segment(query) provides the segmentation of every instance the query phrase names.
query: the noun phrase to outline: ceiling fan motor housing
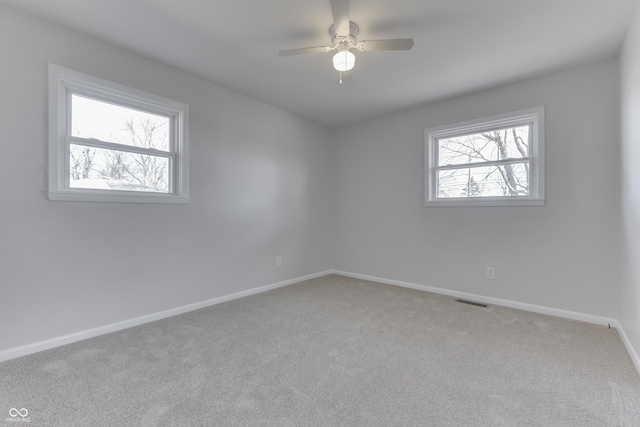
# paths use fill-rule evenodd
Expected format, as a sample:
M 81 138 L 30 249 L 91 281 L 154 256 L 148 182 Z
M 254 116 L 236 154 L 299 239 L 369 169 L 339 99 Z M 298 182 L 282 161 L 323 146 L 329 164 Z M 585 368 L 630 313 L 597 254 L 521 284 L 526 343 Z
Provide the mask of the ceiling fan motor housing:
M 340 35 L 336 33 L 335 29 L 335 25 L 331 25 L 329 29 L 329 33 L 331 37 L 332 42 L 335 48 L 340 51 L 348 50 L 355 46 L 356 39 L 359 32 L 359 27 L 355 23 L 350 21 L 349 24 L 349 35 Z

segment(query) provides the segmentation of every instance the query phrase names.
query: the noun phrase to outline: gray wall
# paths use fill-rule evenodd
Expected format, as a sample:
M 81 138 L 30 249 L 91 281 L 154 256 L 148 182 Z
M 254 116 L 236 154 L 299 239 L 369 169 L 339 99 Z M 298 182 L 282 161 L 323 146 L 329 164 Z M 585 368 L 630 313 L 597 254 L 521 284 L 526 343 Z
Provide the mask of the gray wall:
M 327 270 L 329 266 L 329 237 L 331 194 L 331 131 L 311 122 L 88 37 L 0 6 L 0 37 L 2 96 L 0 116 L 2 166 L 0 172 L 3 189 L 0 201 L 0 351 L 200 301 Z M 190 205 L 184 206 L 100 203 L 49 202 L 46 198 L 47 174 L 46 66 L 49 62 L 190 104 Z M 283 256 L 283 268 L 275 269 L 275 256 Z
M 625 238 L 625 251 L 627 263 L 627 277 L 620 295 L 621 308 L 618 317 L 636 352 L 640 352 L 640 8 L 637 8 L 621 54 L 622 134 L 622 177 L 623 219 Z
M 0 6 L 0 48 L 4 55 L 0 75 L 3 91 L 0 114 L 2 166 L 0 181 L 5 184 L 0 205 L 0 351 L 333 268 L 344 271 L 620 319 L 636 349 L 640 347 L 640 194 L 634 184 L 640 181 L 640 124 L 632 119 L 640 116 L 640 18 L 637 13 L 621 62 L 609 60 L 417 108 L 334 131 L 94 39 Z M 190 104 L 191 204 L 184 206 L 51 202 L 46 199 L 46 62 L 50 62 Z M 546 206 L 521 208 L 424 208 L 423 129 L 542 105 L 546 106 Z M 484 279 L 485 266 L 496 267 L 495 281 Z M 284 267 L 275 269 L 275 256 L 283 256 Z M 620 104 L 624 123 L 620 153 Z M 620 69 L 624 96 L 619 100 Z M 623 196 L 618 171 L 623 167 Z
M 609 60 L 444 101 L 341 129 L 337 132 L 336 161 L 337 196 L 333 267 L 337 270 L 487 296 L 599 316 L 617 318 L 620 302 L 621 259 L 619 168 L 619 109 L 617 60 Z M 424 207 L 424 128 L 500 114 L 538 106 L 546 106 L 546 207 L 458 208 Z M 486 266 L 496 267 L 496 280 L 485 280 Z

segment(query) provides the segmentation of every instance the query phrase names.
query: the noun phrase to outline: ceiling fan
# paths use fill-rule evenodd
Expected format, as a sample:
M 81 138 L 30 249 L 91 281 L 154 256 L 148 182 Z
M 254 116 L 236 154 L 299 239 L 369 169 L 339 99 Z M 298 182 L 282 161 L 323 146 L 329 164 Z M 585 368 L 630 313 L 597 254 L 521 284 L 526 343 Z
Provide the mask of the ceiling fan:
M 337 51 L 333 57 L 333 64 L 335 69 L 340 72 L 340 83 L 350 78 L 349 71 L 353 69 L 355 65 L 355 56 L 351 49 L 356 49 L 360 51 L 401 50 L 410 50 L 414 44 L 413 38 L 399 39 L 394 39 L 372 40 L 357 42 L 357 36 L 359 32 L 359 28 L 355 23 L 350 21 L 349 17 L 348 0 L 330 0 L 334 24 L 328 29 L 332 44 L 331 46 L 322 46 L 285 50 L 279 52 L 279 56 L 287 56 L 312 53 L 324 53 L 332 51 Z

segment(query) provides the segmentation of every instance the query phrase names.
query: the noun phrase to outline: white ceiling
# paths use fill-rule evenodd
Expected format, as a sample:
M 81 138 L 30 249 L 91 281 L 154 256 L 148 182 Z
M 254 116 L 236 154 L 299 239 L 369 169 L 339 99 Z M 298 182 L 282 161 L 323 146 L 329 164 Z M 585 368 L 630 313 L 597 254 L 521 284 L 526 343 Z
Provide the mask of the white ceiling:
M 358 40 L 414 37 L 415 45 L 411 51 L 356 52 L 357 60 L 352 79 L 341 86 L 331 63 L 332 53 L 279 57 L 279 50 L 331 44 L 327 30 L 333 22 L 329 0 L 0 0 L 4 4 L 36 14 L 185 71 L 232 90 L 300 115 L 330 127 L 337 127 L 440 99 L 616 55 L 638 0 L 350 0 L 350 19 L 361 27 Z

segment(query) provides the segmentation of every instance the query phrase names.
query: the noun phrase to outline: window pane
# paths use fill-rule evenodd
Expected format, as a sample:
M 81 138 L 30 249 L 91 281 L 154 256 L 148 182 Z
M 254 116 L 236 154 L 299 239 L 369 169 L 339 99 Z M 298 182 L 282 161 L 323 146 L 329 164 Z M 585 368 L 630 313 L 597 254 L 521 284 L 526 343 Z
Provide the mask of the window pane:
M 72 115 L 71 132 L 72 136 L 84 138 L 95 138 L 103 141 L 166 151 L 170 151 L 170 118 L 152 114 L 134 109 L 108 103 L 74 94 L 72 98 Z
M 469 164 L 481 162 L 529 157 L 530 125 L 521 126 L 447 138 L 438 139 L 438 165 L 446 165 Z
M 169 189 L 169 158 L 78 145 L 70 144 L 70 188 L 77 188 L 168 193 Z
M 529 163 L 518 163 L 497 166 L 468 168 L 451 170 L 444 170 L 438 171 L 438 198 L 483 197 L 526 196 L 530 195 L 529 183 Z

